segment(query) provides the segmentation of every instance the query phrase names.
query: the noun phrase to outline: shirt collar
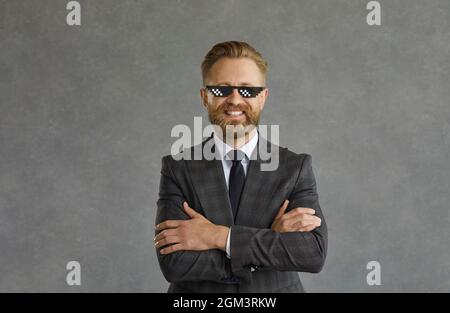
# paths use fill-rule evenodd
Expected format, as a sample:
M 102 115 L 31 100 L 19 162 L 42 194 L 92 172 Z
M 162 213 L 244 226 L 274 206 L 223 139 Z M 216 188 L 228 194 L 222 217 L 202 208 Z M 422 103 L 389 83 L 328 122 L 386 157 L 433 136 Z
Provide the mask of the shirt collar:
M 225 143 L 222 139 L 218 137 L 215 131 L 214 133 L 214 139 L 215 143 L 216 151 L 222 160 L 224 160 L 226 155 L 229 151 L 234 149 L 234 148 Z M 249 141 L 238 149 L 245 153 L 247 161 L 248 160 L 249 160 L 254 150 L 257 145 L 259 135 L 257 130 L 254 135 Z

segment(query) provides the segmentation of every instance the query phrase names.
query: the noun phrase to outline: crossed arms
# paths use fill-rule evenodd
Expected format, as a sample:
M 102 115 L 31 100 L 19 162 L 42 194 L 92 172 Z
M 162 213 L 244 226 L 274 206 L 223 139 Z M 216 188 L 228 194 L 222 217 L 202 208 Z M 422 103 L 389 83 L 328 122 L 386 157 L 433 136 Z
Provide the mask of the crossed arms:
M 225 283 L 236 283 L 251 279 L 251 267 L 263 270 L 293 271 L 317 273 L 322 269 L 325 260 L 327 248 L 327 228 L 319 205 L 315 179 L 313 174 L 310 155 L 305 155 L 300 160 L 301 169 L 293 190 L 288 201 L 284 201 L 270 228 L 257 228 L 238 225 L 232 225 L 230 238 L 231 250 L 231 259 L 226 257 L 225 250 L 229 228 L 222 225 L 215 225 L 188 205 L 185 201 L 182 191 L 172 171 L 173 160 L 170 156 L 162 159 L 162 166 L 155 235 L 154 241 L 161 269 L 166 279 L 170 282 L 207 280 Z

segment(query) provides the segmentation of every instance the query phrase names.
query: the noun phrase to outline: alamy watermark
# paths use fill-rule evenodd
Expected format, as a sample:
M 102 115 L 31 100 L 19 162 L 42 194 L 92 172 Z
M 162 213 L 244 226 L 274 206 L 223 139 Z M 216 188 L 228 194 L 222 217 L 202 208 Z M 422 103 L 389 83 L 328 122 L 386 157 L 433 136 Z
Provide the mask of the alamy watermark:
M 66 8 L 66 9 L 70 11 L 67 15 L 66 17 L 66 21 L 67 25 L 72 26 L 81 26 L 81 6 L 79 2 L 77 1 L 71 1 L 67 3 Z
M 179 160 L 219 160 L 220 158 L 214 149 L 215 141 L 211 139 L 203 145 L 201 144 L 205 137 L 209 137 L 214 134 L 224 142 L 229 143 L 238 138 L 250 138 L 257 130 L 260 137 L 268 140 L 271 144 L 270 146 L 265 144 L 258 144 L 256 149 L 249 160 L 254 160 L 258 158 L 261 160 L 261 171 L 273 171 L 277 169 L 279 164 L 279 125 L 246 125 L 227 125 L 224 130 L 218 125 L 209 124 L 203 128 L 203 117 L 195 116 L 194 121 L 193 132 L 188 125 L 180 124 L 176 125 L 172 128 L 171 135 L 172 138 L 179 138 L 171 145 L 171 154 L 174 159 Z M 190 147 L 193 147 L 193 154 L 188 152 Z
M 369 261 L 366 266 L 366 269 L 369 270 L 366 277 L 366 281 L 369 286 L 377 286 L 381 285 L 381 266 L 379 262 L 377 261 Z
M 81 266 L 79 262 L 77 261 L 69 261 L 66 266 L 66 269 L 69 271 L 66 276 L 66 282 L 68 286 L 80 286 L 81 284 Z

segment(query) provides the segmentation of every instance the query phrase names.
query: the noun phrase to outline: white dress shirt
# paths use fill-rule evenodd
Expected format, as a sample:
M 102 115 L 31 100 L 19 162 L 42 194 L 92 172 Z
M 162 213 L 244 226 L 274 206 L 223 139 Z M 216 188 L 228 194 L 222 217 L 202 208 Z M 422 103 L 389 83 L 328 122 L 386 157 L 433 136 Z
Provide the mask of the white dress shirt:
M 218 137 L 216 133 L 214 133 L 215 149 L 217 157 L 222 161 L 222 165 L 226 181 L 227 189 L 229 186 L 229 177 L 232 165 L 232 161 L 227 157 L 226 157 L 228 152 L 234 149 L 234 148 L 225 143 L 224 143 L 222 139 Z M 252 154 L 254 150 L 257 145 L 258 139 L 258 132 L 256 131 L 254 136 L 244 145 L 238 149 L 245 153 L 245 156 L 241 163 L 243 166 L 245 176 L 246 175 L 249 162 Z M 229 259 L 230 257 L 230 244 L 231 226 L 227 238 L 226 250 L 226 254 Z

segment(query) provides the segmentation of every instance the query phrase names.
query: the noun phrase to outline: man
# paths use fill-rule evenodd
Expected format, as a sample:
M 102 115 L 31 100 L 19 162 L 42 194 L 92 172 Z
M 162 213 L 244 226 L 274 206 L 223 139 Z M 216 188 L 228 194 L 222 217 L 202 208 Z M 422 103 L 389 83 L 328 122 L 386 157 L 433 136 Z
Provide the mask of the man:
M 154 241 L 160 266 L 165 278 L 171 283 L 168 292 L 305 292 L 297 272 L 319 273 L 323 267 L 327 250 L 327 228 L 319 203 L 310 154 L 297 154 L 265 140 L 258 132 L 256 126 L 268 95 L 268 90 L 265 86 L 267 65 L 259 52 L 245 42 L 230 41 L 217 44 L 208 52 L 202 64 L 203 87 L 200 91 L 201 99 L 208 113 L 211 124 L 216 125 L 216 132 L 202 143 L 202 148 L 209 143 L 216 158 L 212 159 L 191 157 L 199 150 L 194 147 L 183 152 L 186 157 L 181 159 L 170 156 L 163 156 L 155 235 Z M 273 171 L 262 170 L 262 165 L 268 162 L 260 156 L 261 147 L 272 153 L 278 153 L 278 167 Z

